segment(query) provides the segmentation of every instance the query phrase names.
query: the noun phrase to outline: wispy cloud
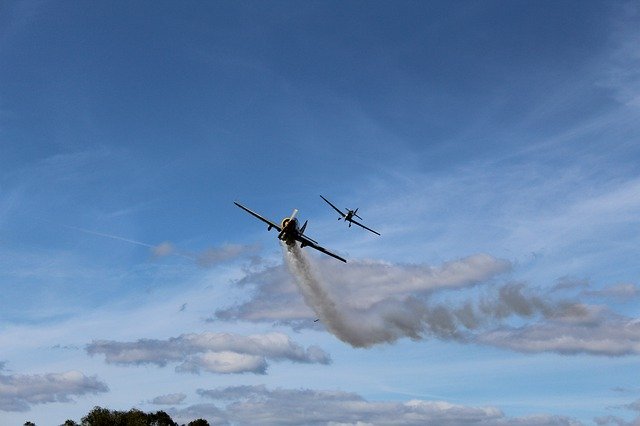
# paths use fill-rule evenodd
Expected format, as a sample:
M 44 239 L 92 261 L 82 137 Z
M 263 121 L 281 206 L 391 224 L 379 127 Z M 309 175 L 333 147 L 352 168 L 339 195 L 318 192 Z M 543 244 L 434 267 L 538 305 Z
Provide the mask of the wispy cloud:
M 623 300 L 628 300 L 635 299 L 640 293 L 640 289 L 635 284 L 629 283 L 620 283 L 606 286 L 598 290 L 585 290 L 582 294 L 593 297 L 618 299 Z
M 122 342 L 99 340 L 87 345 L 86 350 L 89 355 L 103 354 L 107 363 L 122 365 L 134 365 L 153 364 L 161 367 L 177 361 L 176 372 L 198 373 L 202 371 L 222 374 L 243 373 L 266 374 L 269 361 L 288 361 L 300 363 L 310 363 L 329 364 L 331 360 L 329 355 L 317 346 L 311 346 L 306 349 L 301 346 L 282 333 L 272 333 L 243 336 L 224 333 L 205 332 L 201 334 L 186 334 L 165 340 L 140 339 L 134 342 Z
M 616 25 L 613 40 L 615 47 L 606 62 L 607 66 L 603 84 L 612 89 L 615 95 L 620 102 L 636 108 L 640 107 L 640 54 L 637 47 L 640 42 L 640 8 L 636 2 L 623 2 L 618 8 L 618 19 L 615 21 Z

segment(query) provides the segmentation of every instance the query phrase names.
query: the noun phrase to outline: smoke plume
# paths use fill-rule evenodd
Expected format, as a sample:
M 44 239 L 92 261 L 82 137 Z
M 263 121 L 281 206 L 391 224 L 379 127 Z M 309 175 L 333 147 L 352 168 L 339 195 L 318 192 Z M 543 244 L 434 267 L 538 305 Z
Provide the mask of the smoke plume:
M 365 310 L 360 310 L 353 307 L 341 306 L 326 290 L 304 252 L 296 245 L 289 246 L 282 243 L 285 260 L 288 268 L 293 275 L 306 303 L 323 323 L 329 331 L 341 340 L 355 347 L 368 347 L 378 343 L 391 342 L 406 336 L 418 340 L 424 330 L 425 309 L 421 304 L 408 299 L 403 302 L 395 300 L 386 300 L 378 303 Z

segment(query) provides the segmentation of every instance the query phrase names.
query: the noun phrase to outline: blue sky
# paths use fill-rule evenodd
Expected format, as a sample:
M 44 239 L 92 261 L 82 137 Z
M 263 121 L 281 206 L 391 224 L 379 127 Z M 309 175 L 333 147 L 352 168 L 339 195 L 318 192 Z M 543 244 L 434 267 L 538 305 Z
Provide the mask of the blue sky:
M 121 2 L 95 3 L 25 1 L 0 4 L 0 380 L 0 418 L 11 424 L 77 421 L 95 405 L 118 409 L 166 410 L 185 423 L 197 417 L 233 424 L 325 424 L 329 422 L 387 424 L 636 424 L 640 418 L 640 388 L 636 377 L 640 351 L 639 267 L 636 253 L 640 237 L 640 9 L 636 2 L 521 1 L 399 2 Z M 297 207 L 311 237 L 350 260 L 346 265 L 305 250 L 310 275 L 295 272 L 273 233 L 232 204 L 235 199 L 277 222 Z M 320 193 L 340 207 L 355 208 L 381 237 L 339 223 Z M 319 287 L 327 300 L 311 300 L 304 289 Z

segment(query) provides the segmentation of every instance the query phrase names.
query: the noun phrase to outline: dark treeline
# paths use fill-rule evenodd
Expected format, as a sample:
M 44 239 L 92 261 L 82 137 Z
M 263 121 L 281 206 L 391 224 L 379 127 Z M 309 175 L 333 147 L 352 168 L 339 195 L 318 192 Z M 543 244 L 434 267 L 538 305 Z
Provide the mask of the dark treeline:
M 178 425 L 165 411 L 158 411 L 154 413 L 146 413 L 134 408 L 128 411 L 121 411 L 111 410 L 97 406 L 82 418 L 80 423 L 77 423 L 73 420 L 67 420 L 59 426 L 210 426 L 209 421 L 202 419 L 193 420 L 186 425 Z M 33 422 L 27 421 L 23 426 L 36 426 Z

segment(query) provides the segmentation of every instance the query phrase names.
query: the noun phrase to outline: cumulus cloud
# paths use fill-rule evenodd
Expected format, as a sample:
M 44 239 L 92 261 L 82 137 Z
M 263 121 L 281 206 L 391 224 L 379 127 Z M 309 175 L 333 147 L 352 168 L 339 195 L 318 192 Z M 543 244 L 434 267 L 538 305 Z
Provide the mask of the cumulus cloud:
M 130 365 L 153 364 L 162 367 L 171 362 L 179 363 L 176 367 L 176 371 L 181 372 L 199 373 L 201 371 L 224 374 L 251 372 L 257 374 L 265 374 L 268 366 L 268 360 L 275 361 L 287 360 L 291 362 L 329 364 L 331 360 L 329 355 L 317 346 L 311 346 L 306 349 L 301 346 L 282 333 L 272 333 L 243 336 L 224 333 L 205 332 L 200 334 L 185 334 L 165 340 L 143 339 L 133 342 L 121 342 L 102 340 L 94 341 L 85 348 L 89 355 L 104 354 L 106 362 L 119 365 Z
M 206 398 L 214 400 L 216 404 L 202 404 L 182 410 L 173 410 L 172 414 L 179 420 L 194 415 L 208 418 L 208 412 L 215 416 L 218 423 L 280 425 L 298 424 L 319 425 L 333 424 L 350 425 L 380 424 L 393 425 L 535 425 L 580 425 L 577 421 L 564 417 L 544 414 L 526 417 L 507 417 L 497 407 L 472 407 L 441 401 L 410 400 L 405 402 L 385 401 L 368 401 L 358 394 L 341 391 L 336 391 L 305 389 L 269 389 L 263 385 L 254 386 L 237 386 L 205 390 L 198 390 L 198 394 Z M 217 405 L 222 403 L 227 405 L 221 408 Z
M 62 373 L 54 373 L 27 375 L 23 374 L 0 374 L 0 411 L 28 411 L 32 405 L 55 402 L 67 402 L 72 401 L 72 396 L 102 393 L 109 390 L 106 384 L 98 380 L 96 376 L 87 376 L 77 371 L 70 371 Z
M 149 401 L 151 404 L 160 405 L 178 405 L 182 403 L 186 399 L 186 395 L 183 393 L 173 393 L 175 394 L 170 394 L 158 396 Z

